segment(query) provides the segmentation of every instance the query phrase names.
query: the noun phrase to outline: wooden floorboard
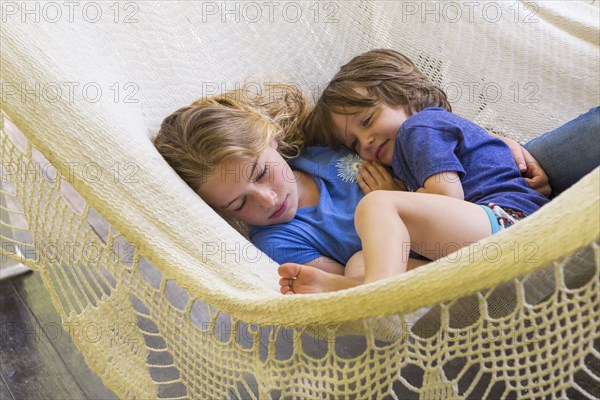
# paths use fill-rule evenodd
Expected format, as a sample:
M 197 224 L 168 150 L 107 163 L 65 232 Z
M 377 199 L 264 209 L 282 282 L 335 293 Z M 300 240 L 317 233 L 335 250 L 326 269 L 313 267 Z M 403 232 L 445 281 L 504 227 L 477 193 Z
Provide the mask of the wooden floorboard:
M 3 400 L 15 400 L 14 396 L 12 394 L 8 388 L 8 387 L 0 375 L 0 399 Z
M 48 293 L 43 284 L 42 278 L 39 273 L 31 273 L 20 279 L 12 281 L 13 286 L 18 294 L 42 327 L 45 327 L 52 344 L 60 358 L 73 376 L 83 392 L 86 399 L 117 399 L 115 395 L 104 386 L 100 378 L 91 371 L 69 335 L 69 330 L 64 327 L 59 316 L 51 302 Z
M 22 301 L 13 287 L 12 279 L 0 282 L 0 326 L 1 330 L 0 345 L 0 374 L 9 391 L 18 399 L 85 399 L 85 395 L 69 370 L 44 332 L 40 324 Z
M 50 327 L 49 332 L 53 337 L 51 345 L 57 355 L 56 359 L 62 363 L 62 368 L 69 370 L 73 380 L 78 384 L 82 395 L 89 399 L 116 398 L 112 392 L 105 388 L 100 380 L 89 368 L 71 340 L 70 336 L 63 330 L 59 336 L 55 328 L 63 326 L 60 317 L 52 305 L 39 273 L 33 273 L 11 281 L 13 292 L 42 326 Z M 294 336 L 291 331 L 281 330 L 276 345 L 276 358 L 284 360 L 289 358 L 293 351 L 294 344 L 292 340 Z M 304 334 L 302 340 L 303 349 L 308 354 L 322 357 L 327 351 L 328 343 Z M 110 228 L 106 221 L 93 210 L 90 210 L 87 221 L 98 236 L 104 242 Z M 69 206 L 78 213 L 83 209 L 85 202 L 70 185 L 63 183 L 61 192 Z M 167 285 L 165 295 L 175 305 L 182 309 L 188 301 L 188 294 L 176 285 Z M 160 271 L 142 259 L 140 269 L 145 277 L 157 287 L 162 279 Z M 349 340 L 341 339 L 336 348 L 338 353 L 352 353 L 360 345 L 364 345 L 364 340 Z M 178 385 L 160 385 L 159 392 L 161 396 L 176 397 L 184 393 Z M 170 369 L 153 371 L 153 378 L 160 382 L 178 378 Z M 15 127 L 7 125 L 7 129 L 21 148 L 25 148 L 25 141 Z M 200 307 L 193 309 L 191 317 L 199 322 L 208 322 L 211 318 L 199 311 Z M 168 352 L 152 359 L 158 364 L 168 364 L 172 362 Z M 268 352 L 268 332 L 261 336 L 261 354 Z M 32 241 L 25 232 L 15 232 L 15 239 L 25 242 Z M 229 317 L 224 317 L 222 326 L 224 332 L 229 332 L 231 328 Z M 8 198 L 11 209 L 20 209 L 16 199 Z M 44 166 L 46 162 L 39 154 L 34 152 L 35 161 Z M 27 222 L 14 220 L 15 215 L 11 215 L 11 222 L 20 226 L 28 226 Z M 247 382 L 256 395 L 257 389 L 255 382 Z M 16 391 L 17 398 L 22 398 L 21 393 Z M 244 336 L 240 336 L 237 341 L 244 341 Z M 117 242 L 122 245 L 123 238 L 119 238 Z
M 49 334 L 54 336 L 51 343 L 45 343 L 56 353 L 55 357 L 61 368 L 70 372 L 72 381 L 77 383 L 81 396 L 90 399 L 112 399 L 117 397 L 104 387 L 101 381 L 89 368 L 66 331 L 56 329 L 62 327 L 61 319 L 51 302 L 39 273 L 34 273 L 12 280 L 10 285 L 14 295 L 43 327 L 49 327 Z M 308 334 L 303 334 L 301 339 L 289 330 L 280 330 L 276 343 L 275 358 L 285 360 L 292 356 L 294 345 L 293 340 L 301 340 L 303 349 L 306 353 L 319 358 L 325 355 L 329 346 L 334 346 L 321 338 L 315 338 Z M 346 337 L 336 339 L 336 352 L 343 356 L 349 356 L 364 348 L 365 344 L 364 338 Z M 61 188 L 62 197 L 72 209 L 80 213 L 86 203 L 73 188 L 65 182 Z M 164 293 L 172 304 L 181 309 L 187 304 L 189 295 L 176 284 L 168 284 Z M 87 221 L 100 240 L 105 241 L 110 227 L 108 223 L 92 209 L 88 216 Z M 162 278 L 161 272 L 142 258 L 139 268 L 143 276 L 157 288 Z M 159 369 L 153 371 L 153 377 L 158 383 L 178 378 L 178 374 L 171 369 Z M 176 397 L 186 393 L 177 385 L 159 385 L 159 395 L 169 397 Z M 210 322 L 209 315 L 202 311 L 203 307 L 194 307 L 190 317 L 200 325 Z M 6 129 L 21 149 L 25 147 L 25 140 L 13 125 L 7 124 Z M 268 353 L 269 329 L 265 329 L 260 338 L 261 355 Z M 153 356 L 153 362 L 165 365 L 172 363 L 170 355 L 166 352 Z M 221 323 L 222 331 L 218 334 L 223 335 L 231 330 L 231 322 L 229 317 L 223 315 Z M 15 239 L 25 242 L 31 242 L 31 238 L 24 232 L 14 232 Z M 11 222 L 19 226 L 28 226 L 27 221 L 20 221 L 19 216 L 11 215 Z M 7 197 L 11 209 L 21 209 L 16 198 Z M 34 152 L 34 161 L 41 165 L 47 165 L 39 153 Z M 254 381 L 246 383 L 256 395 L 258 389 Z M 17 398 L 22 398 L 21 387 L 16 387 L 13 393 Z M 117 238 L 117 244 L 126 248 L 123 238 Z M 241 335 L 237 338 L 241 345 L 248 336 Z M 27 359 L 33 360 L 36 355 L 29 355 Z M 249 347 L 253 343 L 243 343 Z M 18 349 L 23 353 L 28 349 Z

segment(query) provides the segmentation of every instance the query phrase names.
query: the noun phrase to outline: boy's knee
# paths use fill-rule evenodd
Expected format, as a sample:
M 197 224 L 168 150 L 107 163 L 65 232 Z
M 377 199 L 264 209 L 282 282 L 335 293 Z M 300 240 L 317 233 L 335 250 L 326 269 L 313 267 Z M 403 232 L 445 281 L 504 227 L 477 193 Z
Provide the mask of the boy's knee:
M 393 200 L 391 194 L 395 192 L 388 191 L 378 190 L 369 193 L 364 196 L 358 204 L 356 210 L 355 214 L 357 218 L 370 211 L 380 211 L 388 207 L 393 207 Z

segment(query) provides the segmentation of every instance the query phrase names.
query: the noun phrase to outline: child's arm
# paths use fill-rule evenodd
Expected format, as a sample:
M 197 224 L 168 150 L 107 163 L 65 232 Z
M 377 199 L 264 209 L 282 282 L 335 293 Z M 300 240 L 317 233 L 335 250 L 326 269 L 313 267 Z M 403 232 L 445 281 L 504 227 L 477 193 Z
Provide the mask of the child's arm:
M 407 191 L 406 187 L 402 181 L 392 176 L 384 166 L 377 162 L 365 161 L 359 167 L 359 174 L 357 177 L 357 182 L 364 193 L 366 194 L 376 190 L 396 190 Z
M 459 177 L 457 173 L 453 171 L 448 171 L 436 174 L 426 179 L 423 187 L 418 189 L 416 193 L 425 193 L 445 195 L 459 199 L 464 201 L 464 191 Z
M 515 160 L 515 163 L 524 177 L 528 185 L 533 189 L 548 197 L 552 190 L 550 186 L 548 176 L 531 154 L 517 142 L 512 139 L 492 133 L 491 135 L 500 139 L 508 145 L 512 153 Z

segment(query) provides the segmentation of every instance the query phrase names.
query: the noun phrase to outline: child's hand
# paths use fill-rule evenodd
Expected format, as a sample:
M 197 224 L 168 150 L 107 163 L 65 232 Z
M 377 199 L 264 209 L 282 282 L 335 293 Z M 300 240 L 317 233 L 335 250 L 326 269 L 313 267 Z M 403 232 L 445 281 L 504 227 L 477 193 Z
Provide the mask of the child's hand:
M 549 183 L 549 179 L 545 172 L 539 164 L 527 150 L 523 148 L 523 154 L 525 163 L 527 167 L 526 171 L 521 171 L 524 177 L 527 184 L 533 189 L 537 191 L 547 197 L 551 194 L 552 190 Z
M 515 164 L 516 164 L 520 172 L 523 173 L 527 170 L 527 166 L 524 154 L 526 151 L 519 143 L 512 139 L 507 137 L 495 134 L 491 134 L 494 136 L 502 140 L 506 144 L 507 144 L 511 151 L 515 160 Z
M 393 178 L 391 174 L 380 163 L 369 161 L 365 161 L 358 169 L 359 174 L 357 178 L 357 182 L 362 190 L 365 194 L 377 190 L 399 190 L 406 191 L 406 188 L 403 182 L 397 179 Z
M 509 138 L 493 134 L 493 135 L 505 142 L 509 147 L 515 160 L 515 163 L 524 177 L 527 184 L 533 189 L 548 197 L 551 193 L 551 189 L 548 177 L 535 158 L 524 148 L 517 142 Z

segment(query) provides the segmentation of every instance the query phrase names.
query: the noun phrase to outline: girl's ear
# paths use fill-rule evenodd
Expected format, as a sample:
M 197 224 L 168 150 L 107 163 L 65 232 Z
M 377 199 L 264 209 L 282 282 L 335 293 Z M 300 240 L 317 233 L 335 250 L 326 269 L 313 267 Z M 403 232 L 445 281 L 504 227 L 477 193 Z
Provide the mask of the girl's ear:
M 272 140 L 271 140 L 270 144 L 272 148 L 277 149 L 278 147 L 278 142 L 274 139 Z

